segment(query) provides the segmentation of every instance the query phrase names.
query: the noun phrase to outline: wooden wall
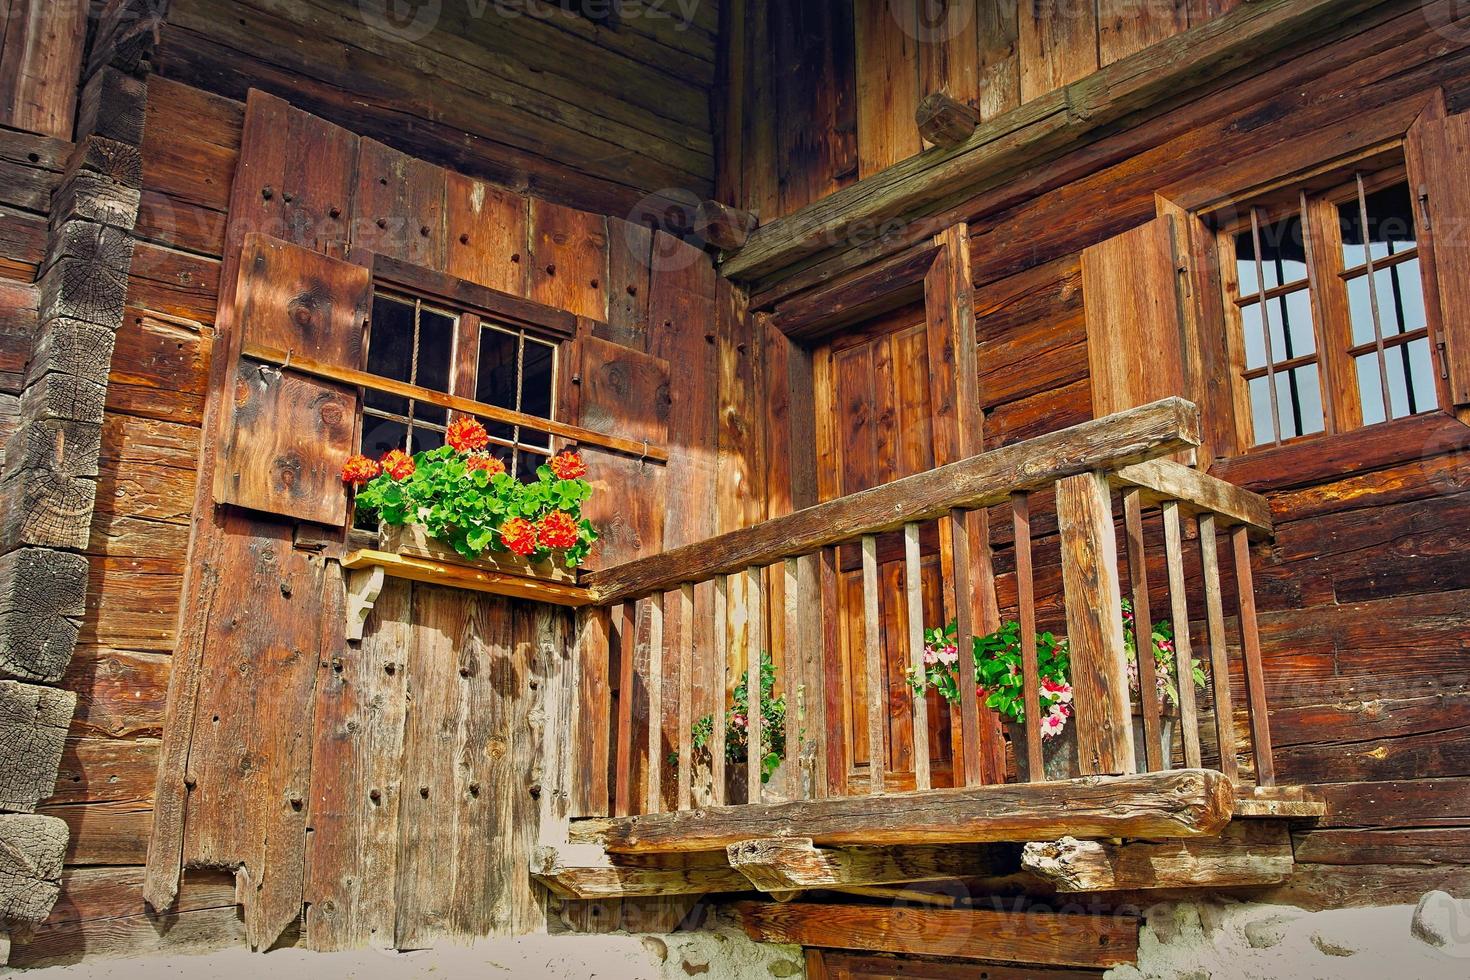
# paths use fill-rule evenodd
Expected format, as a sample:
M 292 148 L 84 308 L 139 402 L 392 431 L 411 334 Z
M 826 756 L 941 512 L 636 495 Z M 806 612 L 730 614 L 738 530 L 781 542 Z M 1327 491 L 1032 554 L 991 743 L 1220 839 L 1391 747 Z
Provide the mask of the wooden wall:
M 922 150 L 914 115 L 918 102 L 929 92 L 943 91 L 991 119 L 1141 49 L 1234 8 L 1241 0 L 953 0 L 795 0 L 789 3 L 731 0 L 724 5 L 727 68 L 722 91 L 717 197 L 768 219 L 787 214 Z
M 242 103 L 156 75 L 148 83 L 138 240 L 109 388 L 97 506 L 89 551 L 93 581 L 77 654 L 64 684 L 81 695 L 56 794 L 43 808 L 73 828 L 61 901 L 50 920 L 15 938 L 12 963 L 58 962 L 78 956 L 243 942 L 234 883 L 227 871 L 188 870 L 175 908 L 162 917 L 145 911 L 142 893 L 169 684 L 176 654 L 205 417 L 232 186 L 242 150 Z M 293 547 L 290 525 L 236 516 L 226 522 L 242 556 L 274 563 L 295 584 L 281 613 L 336 650 L 288 671 L 301 689 L 286 693 L 274 679 L 271 698 L 304 706 L 320 769 L 289 776 L 304 791 L 302 817 L 313 829 L 305 867 L 271 864 L 268 874 L 294 875 L 314 914 L 284 939 L 324 947 L 364 942 L 411 945 L 437 935 L 524 931 L 544 923 L 545 909 L 524 878 L 538 809 L 530 793 L 532 743 L 507 734 L 523 730 L 545 650 L 569 651 L 571 622 L 559 613 L 427 587 L 389 589 L 361 648 L 342 644 L 333 564 Z M 632 555 L 714 534 L 745 511 L 717 512 L 714 489 L 721 478 L 757 487 L 759 418 L 740 414 L 738 432 L 717 423 L 721 404 L 750 404 L 760 350 L 743 309 L 700 251 L 641 226 L 495 187 L 371 144 L 396 184 L 386 196 L 355 195 L 360 220 L 342 222 L 382 251 L 395 247 L 374 219 L 383 217 L 418 249 L 423 215 L 433 213 L 423 265 L 576 313 L 599 357 L 578 366 L 592 389 L 623 351 L 681 365 L 681 383 L 668 397 L 667 468 L 604 455 L 590 460 L 603 502 L 642 498 L 640 510 L 614 506 L 606 515 L 610 546 Z M 270 752 L 303 723 L 301 712 L 239 714 L 257 698 L 207 679 L 195 737 L 229 720 L 238 738 L 202 741 L 194 779 L 202 800 L 218 794 L 251 752 Z M 223 811 L 195 800 L 186 847 L 194 859 L 262 833 L 251 815 L 224 837 L 214 835 Z M 31 287 L 18 283 L 0 290 L 21 365 Z M 250 648 L 205 640 L 206 671 L 228 671 L 224 650 Z M 469 862 L 451 889 L 439 866 L 447 847 Z M 360 731 L 370 731 L 386 769 L 364 771 Z M 16 248 L 10 261 L 28 281 L 39 255 Z M 502 858 L 484 850 L 503 830 L 511 840 Z M 237 595 L 283 595 L 273 578 L 262 593 L 242 583 Z M 454 761 L 465 753 L 492 766 L 483 773 Z M 241 620 L 216 604 L 208 623 Z M 577 386 L 567 384 L 565 404 L 576 420 Z M 360 883 L 381 878 L 397 882 L 368 894 Z M 402 825 L 378 815 L 403 804 Z M 633 656 L 635 632 L 614 656 Z M 317 642 L 303 634 L 291 642 L 305 650 Z
M 406 5 L 412 19 L 389 19 L 382 2 L 249 0 L 171 0 L 155 56 L 158 73 L 239 100 L 254 85 L 354 131 L 461 171 L 555 201 L 609 214 L 629 215 L 651 194 L 653 211 L 683 195 L 708 196 L 714 174 L 709 98 L 715 71 L 716 2 L 695 3 L 687 23 L 675 4 L 642 5 L 614 26 L 600 26 L 561 5 L 534 0 Z

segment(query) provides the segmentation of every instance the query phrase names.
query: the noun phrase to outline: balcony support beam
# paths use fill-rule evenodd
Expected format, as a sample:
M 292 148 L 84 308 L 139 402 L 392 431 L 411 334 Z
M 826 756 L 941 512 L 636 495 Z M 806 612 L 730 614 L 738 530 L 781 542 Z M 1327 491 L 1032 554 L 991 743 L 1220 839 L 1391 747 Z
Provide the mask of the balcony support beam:
M 1220 837 L 1160 842 L 1137 841 L 1118 844 L 1064 837 L 1058 841 L 1027 843 L 1022 855 L 1022 868 L 1047 880 L 1061 892 L 1125 891 L 1182 888 L 1212 888 L 1271 885 L 1285 880 L 1292 871 L 1294 860 L 1288 825 L 1280 821 L 1234 821 Z

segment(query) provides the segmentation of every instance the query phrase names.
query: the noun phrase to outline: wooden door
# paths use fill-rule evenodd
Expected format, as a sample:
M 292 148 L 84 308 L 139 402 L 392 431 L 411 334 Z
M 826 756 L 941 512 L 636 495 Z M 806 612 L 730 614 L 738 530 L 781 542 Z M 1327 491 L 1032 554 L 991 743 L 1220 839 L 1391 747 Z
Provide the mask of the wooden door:
M 924 305 L 917 303 L 877 317 L 818 347 L 813 358 L 818 440 L 818 494 L 822 502 L 886 483 L 934 467 L 933 417 Z M 905 681 L 907 622 L 904 594 L 902 534 L 880 536 L 878 548 L 883 691 L 869 692 L 864 665 L 861 558 L 856 544 L 839 551 L 837 601 L 840 627 L 836 660 L 825 665 L 827 684 L 841 686 L 842 717 L 828 720 L 828 730 L 843 739 L 851 784 L 860 784 L 872 753 L 865 720 L 869 696 L 878 696 L 886 703 L 885 779 L 891 789 L 912 789 L 914 735 L 910 692 Z M 925 627 L 940 625 L 944 613 L 937 527 L 927 524 L 922 532 Z M 935 786 L 951 785 L 950 712 L 931 694 L 929 739 Z

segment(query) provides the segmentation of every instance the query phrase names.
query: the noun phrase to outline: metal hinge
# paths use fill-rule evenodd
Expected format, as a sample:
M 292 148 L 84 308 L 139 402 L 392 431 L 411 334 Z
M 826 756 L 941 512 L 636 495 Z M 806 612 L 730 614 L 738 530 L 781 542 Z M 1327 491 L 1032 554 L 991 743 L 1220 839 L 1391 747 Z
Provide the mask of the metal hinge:
M 1449 376 L 1446 352 L 1446 344 L 1444 340 L 1439 340 L 1435 343 L 1438 355 L 1439 371 L 1441 379 L 1448 380 Z

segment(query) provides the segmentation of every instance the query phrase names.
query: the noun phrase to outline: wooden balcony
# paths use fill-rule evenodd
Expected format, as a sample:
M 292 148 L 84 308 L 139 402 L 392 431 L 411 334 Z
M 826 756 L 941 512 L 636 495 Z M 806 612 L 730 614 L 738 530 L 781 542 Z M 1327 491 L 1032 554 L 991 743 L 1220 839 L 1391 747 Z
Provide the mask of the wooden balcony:
M 582 612 L 569 822 L 544 851 L 537 876 L 556 893 L 580 898 L 751 890 L 778 892 L 983 875 L 992 864 L 983 847 L 996 842 L 1031 843 L 1033 870 L 1050 868 L 1060 880 L 1157 887 L 1225 879 L 1278 881 L 1291 864 L 1284 826 L 1258 823 L 1320 814 L 1320 806 L 1292 787 L 1275 787 L 1252 582 L 1250 540 L 1270 537 L 1272 517 L 1264 499 L 1168 459 L 1199 442 L 1199 410 L 1182 399 L 1167 399 L 971 458 L 587 577 L 594 604 Z M 1041 725 L 1013 727 L 1009 739 L 973 684 L 961 683 L 954 707 L 893 680 L 893 659 L 922 670 L 926 608 L 955 619 L 960 652 L 1012 611 L 1020 626 L 1025 715 L 1041 717 L 1036 632 L 1053 629 L 1068 640 L 1077 754 L 1071 778 L 1047 779 Z M 784 763 L 765 781 L 759 751 L 727 764 L 725 714 L 741 681 L 749 693 L 746 744 L 761 745 L 761 652 L 777 664 L 773 697 L 784 698 Z M 1172 622 L 1175 678 L 1203 670 L 1204 684 L 1178 683 L 1168 701 L 1158 693 L 1153 656 L 1138 656 L 1132 683 L 1123 615 L 1126 594 L 1138 637 L 1164 617 Z M 1183 855 L 1172 872 L 1140 885 L 1111 845 L 1046 847 L 1062 838 L 1167 843 Z M 1001 609 L 991 535 L 1008 543 L 1010 597 Z M 897 601 L 879 602 L 879 554 L 902 569 Z M 854 562 L 862 573 L 860 602 L 838 602 L 836 576 Z M 1044 538 L 1061 574 L 1039 589 L 1037 551 Z M 713 582 L 713 624 L 699 616 L 696 591 Z M 706 746 L 698 749 L 691 731 L 700 717 L 711 717 Z M 898 727 L 912 734 L 901 754 L 892 748 Z M 942 580 L 923 579 L 937 561 Z

